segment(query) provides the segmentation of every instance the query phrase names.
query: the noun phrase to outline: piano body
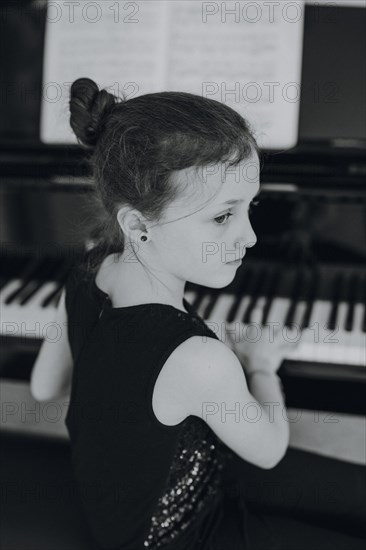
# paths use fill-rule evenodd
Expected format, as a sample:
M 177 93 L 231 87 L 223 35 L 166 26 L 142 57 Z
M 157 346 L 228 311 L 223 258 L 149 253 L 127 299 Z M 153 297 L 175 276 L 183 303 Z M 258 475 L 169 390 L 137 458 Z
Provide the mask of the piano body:
M 186 298 L 220 338 L 225 338 L 222 323 L 240 332 L 250 323 L 254 306 L 261 309 L 263 323 L 278 322 L 284 329 L 294 324 L 299 329 L 300 343 L 295 353 L 284 361 L 279 372 L 285 388 L 288 406 L 293 407 L 365 414 L 365 266 L 366 251 L 365 228 L 365 128 L 363 118 L 365 87 L 363 43 L 363 25 L 365 10 L 358 8 L 337 9 L 306 6 L 298 146 L 285 152 L 265 150 L 261 181 L 260 204 L 251 215 L 258 240 L 257 245 L 249 250 L 230 287 L 216 291 L 187 283 Z M 90 214 L 87 204 L 93 186 L 87 166 L 87 153 L 76 146 L 46 145 L 39 140 L 43 48 L 45 24 L 45 4 L 26 0 L 17 9 L 12 2 L 4 2 L 6 41 L 14 55 L 0 58 L 8 83 L 14 83 L 16 94 L 12 96 L 7 87 L 1 90 L 5 99 L 0 120 L 0 191 L 1 195 L 0 282 L 1 331 L 2 353 L 0 363 L 2 400 L 5 405 L 2 427 L 26 431 L 39 429 L 38 404 L 31 402 L 29 415 L 25 410 L 25 421 L 17 421 L 23 415 L 19 403 L 28 403 L 30 373 L 48 325 L 52 320 L 67 274 L 83 253 L 90 237 L 86 223 Z M 340 102 L 325 85 L 336 78 L 343 95 Z M 47 422 L 43 429 L 52 434 L 59 431 L 60 422 Z M 359 70 L 348 70 L 357 54 Z M 354 41 L 340 39 L 352 29 Z M 29 63 L 26 68 L 19 60 L 25 55 Z M 324 38 L 333 48 L 322 48 Z M 66 415 L 67 403 L 61 413 Z
M 287 327 L 295 326 L 298 330 L 299 345 L 282 364 L 279 373 L 284 385 L 288 407 L 365 414 L 366 283 L 365 262 L 366 256 L 365 227 L 366 195 L 364 186 L 365 160 L 359 152 L 330 150 L 321 155 L 315 149 L 302 149 L 277 155 L 265 154 L 261 180 L 260 204 L 252 213 L 253 226 L 258 238 L 257 245 L 249 250 L 231 285 L 223 289 L 212 289 L 187 283 L 185 296 L 218 337 L 225 341 L 227 328 L 233 329 L 235 335 L 243 334 L 250 324 L 254 307 L 260 307 L 262 323 L 279 323 L 285 338 Z M 30 404 L 29 383 L 32 367 L 48 327 L 52 325 L 59 298 L 68 272 L 80 259 L 88 242 L 87 201 L 94 188 L 86 164 L 86 153 L 76 147 L 42 146 L 21 149 L 8 146 L 1 151 L 1 217 L 2 221 L 0 291 L 2 353 L 0 367 L 3 409 L 3 425 L 4 429 L 45 430 L 50 435 L 61 435 L 60 422 L 42 424 L 36 402 Z M 64 417 L 68 409 L 65 401 L 58 412 Z

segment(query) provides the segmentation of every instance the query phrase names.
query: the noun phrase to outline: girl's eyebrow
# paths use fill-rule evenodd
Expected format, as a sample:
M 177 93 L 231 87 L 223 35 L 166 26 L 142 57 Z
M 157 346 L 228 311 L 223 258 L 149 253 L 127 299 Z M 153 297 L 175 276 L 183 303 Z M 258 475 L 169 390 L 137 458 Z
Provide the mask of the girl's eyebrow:
M 245 199 L 233 199 L 226 201 L 217 205 L 215 205 L 216 208 L 220 206 L 228 205 L 232 205 L 245 202 Z M 261 189 L 259 189 L 255 196 L 252 198 L 256 198 L 261 192 Z
M 216 207 L 221 206 L 228 205 L 232 205 L 245 202 L 244 199 L 232 199 L 225 202 L 221 203 L 217 205 L 215 205 Z

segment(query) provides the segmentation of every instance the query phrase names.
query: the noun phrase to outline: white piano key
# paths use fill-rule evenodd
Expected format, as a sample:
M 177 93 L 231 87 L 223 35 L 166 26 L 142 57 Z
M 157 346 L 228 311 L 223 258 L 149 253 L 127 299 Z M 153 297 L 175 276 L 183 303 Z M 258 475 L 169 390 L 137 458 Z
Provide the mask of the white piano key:
M 365 351 L 365 337 L 363 333 L 355 333 L 351 345 L 344 330 L 340 331 L 335 335 L 331 331 L 324 329 L 319 332 L 319 341 L 314 340 L 314 330 L 303 329 L 299 345 L 289 358 L 308 361 L 321 362 L 325 362 L 337 364 L 348 364 L 352 365 L 365 366 L 364 356 L 362 350 Z
M 345 329 L 348 306 L 347 302 L 340 302 L 338 305 L 336 322 L 335 323 L 335 332 L 331 331 L 332 339 L 340 341 L 338 343 L 334 342 L 331 346 L 330 361 L 333 362 L 346 363 L 347 359 L 349 342 L 349 333 Z
M 346 321 L 349 305 L 347 302 L 340 302 L 338 307 L 336 323 L 336 328 L 341 331 L 344 331 L 346 326 Z
M 278 323 L 278 325 L 274 325 L 274 328 L 283 329 L 287 313 L 291 303 L 291 300 L 288 298 L 278 298 L 273 299 L 271 308 L 270 309 L 267 321 L 269 323 Z
M 8 282 L 0 291 L 0 303 L 2 307 L 7 305 L 5 303 L 7 298 L 16 290 L 20 288 L 20 287 L 23 283 L 23 280 L 19 279 L 13 279 Z
M 310 343 L 310 348 L 306 348 L 304 353 L 306 354 L 310 353 L 311 358 L 310 360 L 324 362 L 324 357 L 323 355 L 321 341 L 323 337 L 325 328 L 329 319 L 332 305 L 330 301 L 316 300 L 314 302 L 309 322 L 309 326 L 306 330 L 307 338 L 307 345 L 309 342 L 310 335 L 312 335 Z
M 351 332 L 357 333 L 361 333 L 362 331 L 362 325 L 364 314 L 365 309 L 365 305 L 361 303 L 356 303 L 355 306 L 354 310 L 353 327 L 353 331 Z
M 350 340 L 349 344 L 350 348 L 349 363 L 352 364 L 361 364 L 366 367 L 366 333 L 362 332 L 362 324 L 364 315 L 365 305 L 357 302 L 354 309 L 353 328 L 350 334 Z M 358 345 L 359 341 L 362 344 Z
M 259 309 L 261 312 L 261 321 L 263 318 L 263 312 L 265 304 L 267 300 L 266 297 L 260 296 L 257 300 L 255 305 L 255 309 Z M 250 321 L 251 323 L 251 319 L 252 315 L 250 315 Z
M 323 328 L 325 327 L 330 317 L 332 305 L 330 301 L 318 300 L 314 300 L 313 306 L 311 314 L 309 323 L 309 327 L 316 323 Z
M 352 331 L 345 331 L 345 324 L 346 318 L 348 311 L 349 306 L 348 303 L 344 309 L 345 313 L 344 322 L 344 334 L 343 338 L 346 349 L 345 354 L 345 358 L 344 362 L 347 364 L 354 364 L 355 360 L 357 362 L 362 361 L 361 347 L 357 347 L 357 336 L 356 323 L 361 324 L 359 319 L 356 320 L 356 304 L 355 304 L 353 316 L 352 327 Z M 342 316 L 339 320 L 340 325 L 343 330 L 343 307 L 341 310 Z
M 190 305 L 194 305 L 193 304 L 196 298 L 197 294 L 197 292 L 190 290 L 191 291 L 187 291 L 184 293 L 184 297 Z
M 233 322 L 236 323 L 243 323 L 243 321 L 242 320 L 249 305 L 251 300 L 251 296 L 247 295 L 246 295 L 241 298 L 241 299 L 234 318 Z
M 216 335 L 221 341 L 226 342 L 226 332 L 228 324 L 227 320 L 229 312 L 234 302 L 237 298 L 235 295 L 223 294 L 217 297 L 217 299 L 209 317 L 205 321 L 208 326 Z
M 307 304 L 305 301 L 299 301 L 296 307 L 293 321 L 296 328 L 300 331 L 301 327 L 304 315 L 306 310 Z

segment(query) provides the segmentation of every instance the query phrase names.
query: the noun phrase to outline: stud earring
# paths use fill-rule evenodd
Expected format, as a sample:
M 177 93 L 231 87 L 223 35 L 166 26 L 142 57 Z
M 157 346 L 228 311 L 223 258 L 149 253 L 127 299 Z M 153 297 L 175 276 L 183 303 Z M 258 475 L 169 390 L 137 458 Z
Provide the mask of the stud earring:
M 142 235 L 140 238 L 140 240 L 145 242 L 146 240 L 147 242 L 147 236 L 146 235 Z

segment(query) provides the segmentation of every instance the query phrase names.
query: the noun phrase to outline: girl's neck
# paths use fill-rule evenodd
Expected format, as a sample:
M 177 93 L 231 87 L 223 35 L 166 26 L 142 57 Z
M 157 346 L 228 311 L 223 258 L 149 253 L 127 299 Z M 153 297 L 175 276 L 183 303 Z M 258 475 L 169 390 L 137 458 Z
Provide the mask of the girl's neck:
M 111 254 L 104 259 L 96 275 L 95 282 L 100 289 L 109 295 L 113 307 L 126 307 L 148 303 L 161 303 L 170 305 L 187 313 L 183 305 L 184 289 L 184 284 L 177 285 L 177 290 L 174 294 L 159 281 L 163 279 L 161 272 L 157 275 L 158 281 L 154 276 L 146 272 L 144 268 L 137 260 L 133 261 L 127 261 L 123 255 L 118 259 L 117 254 Z

